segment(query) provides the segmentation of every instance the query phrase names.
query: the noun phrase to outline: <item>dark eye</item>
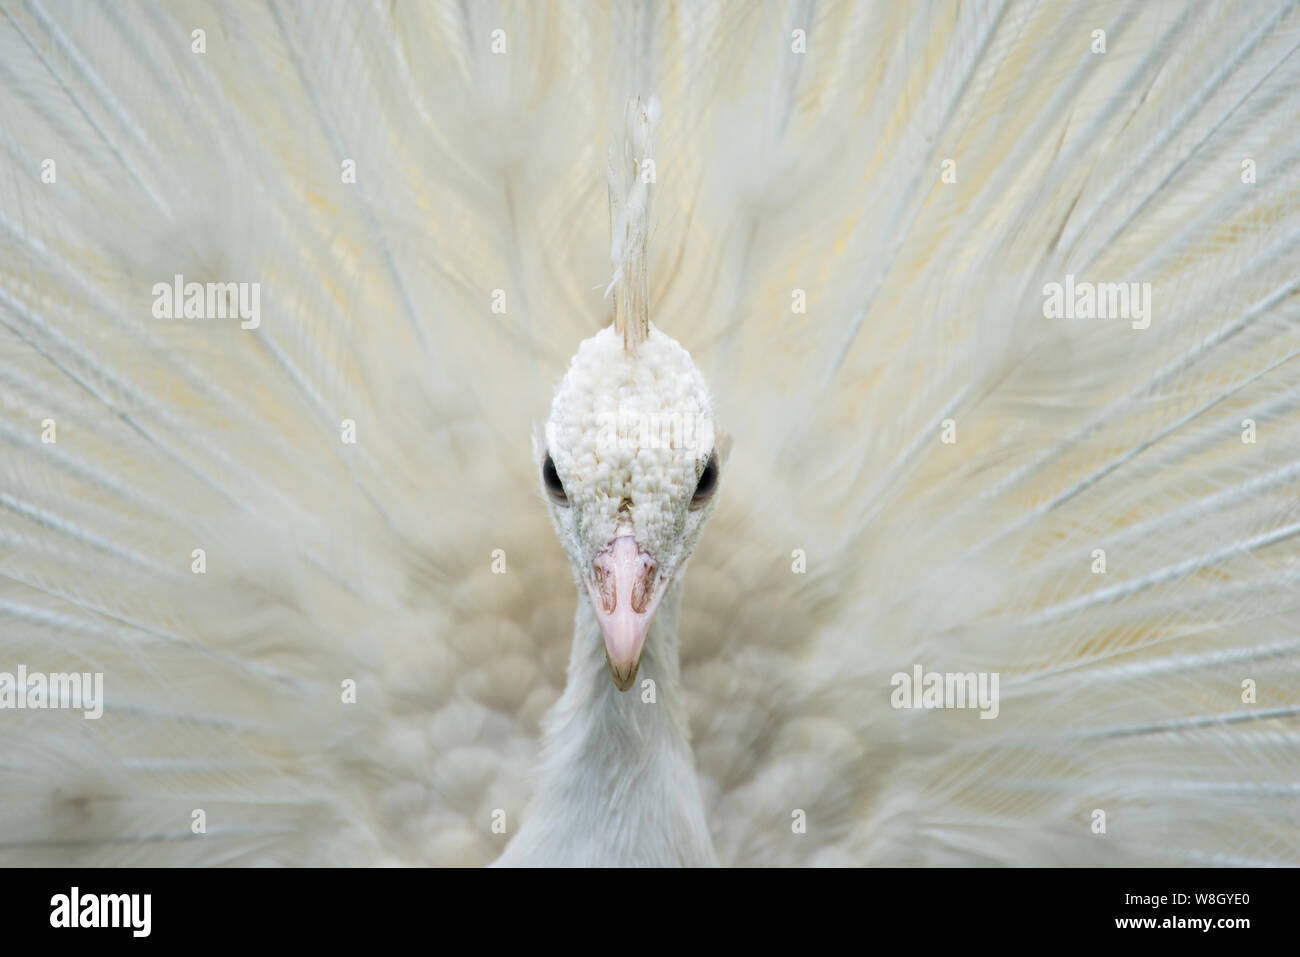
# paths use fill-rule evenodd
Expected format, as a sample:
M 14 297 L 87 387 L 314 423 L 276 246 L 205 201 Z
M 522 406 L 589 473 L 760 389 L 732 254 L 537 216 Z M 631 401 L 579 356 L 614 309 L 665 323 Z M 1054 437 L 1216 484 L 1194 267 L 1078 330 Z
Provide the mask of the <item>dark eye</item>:
M 704 506 L 712 498 L 717 485 L 719 469 L 716 452 L 712 452 L 699 479 L 690 504 L 691 509 L 698 509 Z
M 551 456 L 548 452 L 542 470 L 542 477 L 543 483 L 549 496 L 557 505 L 568 506 L 568 498 Z

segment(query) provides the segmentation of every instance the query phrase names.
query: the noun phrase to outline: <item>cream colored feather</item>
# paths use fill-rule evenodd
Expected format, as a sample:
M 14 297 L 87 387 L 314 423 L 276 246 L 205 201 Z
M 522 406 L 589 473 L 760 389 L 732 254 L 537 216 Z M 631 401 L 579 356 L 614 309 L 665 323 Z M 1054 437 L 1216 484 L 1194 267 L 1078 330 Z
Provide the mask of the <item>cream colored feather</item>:
M 103 672 L 104 717 L 67 710 L 0 710 L 0 864 L 488 864 L 503 852 L 529 807 L 543 716 L 560 696 L 574 623 L 575 585 L 548 522 L 529 440 L 576 345 L 611 321 L 608 151 L 621 148 L 627 99 L 659 97 L 648 270 L 651 319 L 692 352 L 734 443 L 717 509 L 683 581 L 680 678 L 709 830 L 722 864 L 1300 864 L 1300 785 L 1300 278 L 1300 13 L 1295 2 L 627 4 L 57 3 L 2 0 L 0 30 L 0 670 Z M 1151 283 L 1150 324 L 1044 316 L 1044 285 L 1066 279 Z M 260 321 L 154 318 L 152 288 L 180 274 L 192 282 L 259 282 Z M 893 708 L 892 675 L 925 671 L 999 673 L 999 713 Z

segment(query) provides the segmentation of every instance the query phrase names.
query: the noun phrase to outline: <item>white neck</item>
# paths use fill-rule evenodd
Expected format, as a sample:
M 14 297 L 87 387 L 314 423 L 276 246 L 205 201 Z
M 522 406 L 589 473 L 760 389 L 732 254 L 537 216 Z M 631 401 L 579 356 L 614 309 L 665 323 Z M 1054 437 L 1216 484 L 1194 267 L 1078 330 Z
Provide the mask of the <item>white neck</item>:
M 625 693 L 616 690 L 606 664 L 603 642 L 587 595 L 581 592 L 565 691 L 545 720 L 541 771 L 523 826 L 496 864 L 506 866 L 717 865 L 693 762 L 685 709 L 680 688 L 677 631 L 681 586 L 675 582 L 665 595 L 651 625 L 635 685 Z

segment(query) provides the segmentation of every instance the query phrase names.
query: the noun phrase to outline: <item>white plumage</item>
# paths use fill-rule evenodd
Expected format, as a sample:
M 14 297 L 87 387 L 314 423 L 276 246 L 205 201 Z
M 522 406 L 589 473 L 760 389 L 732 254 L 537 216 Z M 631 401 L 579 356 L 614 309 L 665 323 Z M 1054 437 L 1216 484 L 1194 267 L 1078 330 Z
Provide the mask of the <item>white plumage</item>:
M 104 717 L 67 710 L 0 710 L 0 864 L 492 863 L 544 860 L 750 864 L 1300 864 L 1300 613 L 1297 494 L 1300 488 L 1299 15 L 1296 3 L 572 4 L 57 4 L 5 1 L 0 23 L 0 671 L 103 672 Z M 611 682 L 596 625 L 555 542 L 532 448 L 573 351 L 611 321 L 610 278 L 629 309 L 638 298 L 636 255 L 611 263 L 610 229 L 638 179 L 620 165 L 629 96 L 659 97 L 649 209 L 648 306 L 656 328 L 688 349 L 733 446 L 713 515 L 685 574 L 657 612 L 640 668 L 669 676 L 653 706 Z M 893 675 L 923 671 L 999 674 L 998 712 L 893 708 Z M 260 321 L 155 316 L 155 285 L 257 282 Z M 1050 318 L 1044 288 L 1069 283 L 1150 283 L 1150 318 Z

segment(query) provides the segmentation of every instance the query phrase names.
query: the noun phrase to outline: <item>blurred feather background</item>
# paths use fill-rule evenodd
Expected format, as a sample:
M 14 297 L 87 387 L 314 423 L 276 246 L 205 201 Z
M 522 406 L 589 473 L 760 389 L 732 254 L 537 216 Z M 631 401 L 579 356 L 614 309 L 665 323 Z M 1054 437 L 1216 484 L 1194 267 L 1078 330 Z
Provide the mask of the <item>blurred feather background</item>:
M 0 670 L 104 672 L 105 715 L 21 709 L 0 713 L 0 863 L 489 863 L 506 846 L 491 814 L 517 820 L 527 800 L 540 718 L 561 691 L 575 597 L 541 502 L 528 437 L 577 343 L 609 322 L 609 225 L 603 167 L 629 95 L 660 97 L 650 271 L 652 319 L 693 352 L 735 443 L 721 504 L 686 577 L 681 659 L 696 756 L 718 857 L 727 864 L 1300 863 L 1300 680 L 1298 618 L 1300 115 L 1300 17 L 1293 2 L 1151 3 L 88 3 L 3 0 L 0 36 Z M 1001 674 L 1000 714 L 891 707 L 892 674 L 926 670 Z M 258 283 L 261 321 L 155 318 L 154 284 L 185 281 Z M 1044 286 L 1076 280 L 1151 284 L 1150 321 L 1046 317 Z

